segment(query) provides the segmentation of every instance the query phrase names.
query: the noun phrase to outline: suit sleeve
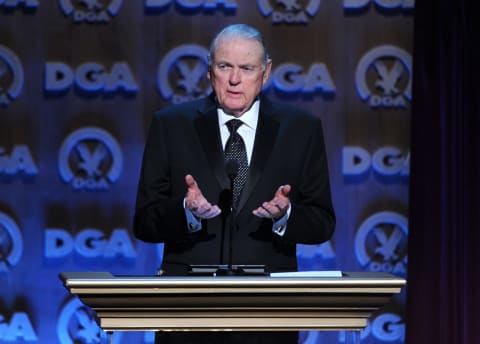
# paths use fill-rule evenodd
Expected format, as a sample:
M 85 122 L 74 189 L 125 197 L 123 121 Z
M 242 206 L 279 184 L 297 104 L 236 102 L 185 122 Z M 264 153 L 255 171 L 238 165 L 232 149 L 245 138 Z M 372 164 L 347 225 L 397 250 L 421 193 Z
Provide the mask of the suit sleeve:
M 286 231 L 284 236 L 287 240 L 305 244 L 317 244 L 322 243 L 330 239 L 334 230 L 336 219 L 331 199 L 331 195 L 328 166 L 323 134 L 322 125 L 320 119 L 316 118 L 314 126 L 311 126 L 312 130 L 305 150 L 300 180 L 296 190 L 292 189 L 291 202 L 292 208 Z
M 148 133 L 144 151 L 138 186 L 136 201 L 133 227 L 135 236 L 142 241 L 151 242 L 163 242 L 178 239 L 187 234 L 187 227 L 183 205 L 183 201 L 184 195 L 172 196 L 172 180 L 168 147 L 168 140 L 166 132 L 166 126 L 163 122 L 161 117 L 157 114 L 153 119 Z

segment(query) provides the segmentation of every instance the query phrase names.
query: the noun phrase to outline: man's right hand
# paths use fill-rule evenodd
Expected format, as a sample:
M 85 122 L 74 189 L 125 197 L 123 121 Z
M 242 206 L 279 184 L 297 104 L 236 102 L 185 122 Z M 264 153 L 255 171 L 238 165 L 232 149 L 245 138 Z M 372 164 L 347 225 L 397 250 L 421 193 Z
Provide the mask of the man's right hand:
M 185 206 L 191 211 L 193 215 L 200 219 L 208 219 L 213 218 L 217 216 L 221 213 L 221 209 L 217 205 L 213 205 L 209 203 L 202 193 L 197 183 L 193 177 L 189 174 L 185 176 L 185 180 L 187 187 L 187 192 Z

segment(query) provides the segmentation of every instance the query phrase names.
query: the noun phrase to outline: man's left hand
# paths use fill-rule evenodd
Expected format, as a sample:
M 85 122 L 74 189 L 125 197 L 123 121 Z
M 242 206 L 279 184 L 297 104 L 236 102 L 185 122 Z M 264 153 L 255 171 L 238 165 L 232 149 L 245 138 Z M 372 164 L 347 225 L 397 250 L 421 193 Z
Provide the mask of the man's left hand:
M 258 217 L 263 218 L 279 219 L 285 215 L 290 205 L 289 194 L 291 190 L 291 185 L 284 185 L 279 187 L 275 193 L 274 198 L 267 202 L 262 203 L 262 205 L 253 211 L 253 214 Z

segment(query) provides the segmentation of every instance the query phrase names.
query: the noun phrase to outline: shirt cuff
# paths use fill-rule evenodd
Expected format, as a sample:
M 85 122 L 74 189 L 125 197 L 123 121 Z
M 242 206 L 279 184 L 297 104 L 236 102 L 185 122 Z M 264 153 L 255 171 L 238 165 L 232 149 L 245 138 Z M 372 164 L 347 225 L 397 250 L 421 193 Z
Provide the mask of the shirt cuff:
M 188 230 L 189 233 L 193 233 L 201 230 L 202 228 L 201 220 L 195 217 L 195 216 L 186 206 L 186 200 L 184 197 L 183 204 L 184 210 L 185 212 Z
M 286 231 L 287 227 L 287 222 L 291 212 L 291 204 L 290 204 L 285 215 L 276 221 L 273 222 L 272 230 L 275 234 L 283 237 Z

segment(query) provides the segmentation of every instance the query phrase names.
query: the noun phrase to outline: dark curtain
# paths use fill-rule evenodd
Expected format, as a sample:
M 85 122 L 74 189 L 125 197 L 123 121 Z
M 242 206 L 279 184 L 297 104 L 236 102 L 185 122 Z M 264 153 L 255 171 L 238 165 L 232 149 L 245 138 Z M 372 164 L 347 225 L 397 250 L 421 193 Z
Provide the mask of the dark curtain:
M 480 343 L 480 113 L 479 109 L 480 95 L 480 59 L 478 46 L 480 42 L 479 18 L 476 1 L 422 0 L 415 3 L 414 69 L 411 138 L 411 170 L 409 210 L 409 259 L 407 295 L 407 330 L 406 343 L 411 344 L 434 344 Z

